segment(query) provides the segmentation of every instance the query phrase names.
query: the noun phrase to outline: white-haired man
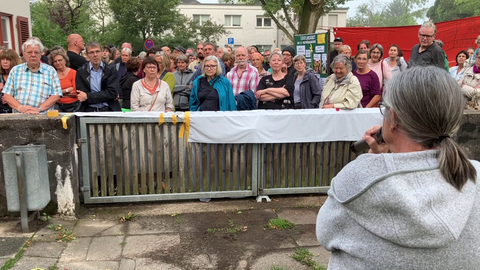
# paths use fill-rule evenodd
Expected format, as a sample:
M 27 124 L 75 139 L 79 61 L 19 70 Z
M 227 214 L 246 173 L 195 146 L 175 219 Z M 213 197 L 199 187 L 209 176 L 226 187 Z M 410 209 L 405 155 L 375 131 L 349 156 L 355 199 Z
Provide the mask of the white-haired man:
M 443 69 L 445 68 L 445 59 L 443 50 L 434 42 L 437 30 L 435 25 L 431 22 L 425 22 L 420 28 L 418 36 L 420 43 L 416 45 L 412 48 L 411 54 L 408 66 L 409 68 L 415 66 L 419 65 L 424 66 L 431 65 L 436 66 Z
M 235 50 L 235 58 L 237 65 L 236 67 L 232 68 L 230 72 L 226 75 L 227 79 L 231 82 L 234 95 L 238 95 L 239 93 L 244 92 L 251 90 L 255 93 L 259 81 L 258 70 L 247 62 L 247 51 L 245 47 L 241 46 Z
M 17 112 L 28 114 L 37 114 L 52 109 L 54 104 L 62 97 L 62 91 L 57 73 L 54 68 L 46 64 L 40 62 L 41 53 L 43 52 L 44 46 L 38 38 L 32 37 L 22 44 L 23 55 L 26 61 L 25 63 L 13 67 L 3 90 L 5 102 Z

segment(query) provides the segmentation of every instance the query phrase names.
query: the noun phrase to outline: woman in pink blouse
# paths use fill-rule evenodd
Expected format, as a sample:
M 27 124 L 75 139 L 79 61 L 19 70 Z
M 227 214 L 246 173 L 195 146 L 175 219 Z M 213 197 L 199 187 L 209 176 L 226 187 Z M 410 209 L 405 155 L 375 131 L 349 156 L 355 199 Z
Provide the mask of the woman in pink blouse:
M 382 88 L 382 93 L 385 89 L 385 87 L 387 83 L 387 81 L 391 79 L 391 71 L 388 65 L 385 64 L 383 60 L 384 52 L 383 46 L 377 43 L 373 45 L 372 45 L 370 49 L 369 50 L 369 55 L 370 57 L 367 64 L 368 68 L 369 68 L 376 73 L 379 79 L 379 83 L 381 88 Z

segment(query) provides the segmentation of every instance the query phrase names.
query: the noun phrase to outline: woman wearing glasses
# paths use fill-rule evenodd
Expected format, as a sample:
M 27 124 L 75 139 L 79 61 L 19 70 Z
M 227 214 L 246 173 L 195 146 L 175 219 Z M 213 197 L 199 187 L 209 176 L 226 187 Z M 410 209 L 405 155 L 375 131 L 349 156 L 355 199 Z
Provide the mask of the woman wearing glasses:
M 155 59 L 148 57 L 143 60 L 142 69 L 146 77 L 133 83 L 131 94 L 131 111 L 161 111 L 170 112 L 174 110 L 173 101 L 170 89 L 167 83 L 158 79 L 157 75 L 159 68 L 158 62 Z
M 477 248 L 480 244 L 479 224 L 480 220 L 480 185 L 478 177 L 480 162 L 468 160 L 466 153 L 452 138 L 462 123 L 464 97 L 460 88 L 453 78 L 442 69 L 432 66 L 412 68 L 393 77 L 389 89 L 385 92 L 382 131 L 384 142 L 379 144 L 375 139 L 380 125 L 367 130 L 363 138 L 371 148 L 368 154 L 363 154 L 343 168 L 332 181 L 327 200 L 318 213 L 316 228 L 317 239 L 326 249 L 332 251 L 328 269 L 477 269 L 480 264 L 480 255 Z
M 195 79 L 190 97 L 189 106 L 189 111 L 236 111 L 236 105 L 232 87 L 230 81 L 222 75 L 222 70 L 218 58 L 215 56 L 209 56 L 205 58 L 202 70 L 202 75 Z
M 391 79 L 391 71 L 388 65 L 384 64 L 383 58 L 384 52 L 382 45 L 375 43 L 369 50 L 369 59 L 367 64 L 369 69 L 370 69 L 377 74 L 381 90 L 382 93 L 385 88 L 386 83 L 387 85 L 387 81 Z
M 463 75 L 458 83 L 461 85 L 464 96 L 467 98 L 466 109 L 480 110 L 480 49 L 476 53 L 474 63 L 472 67 L 466 68 Z

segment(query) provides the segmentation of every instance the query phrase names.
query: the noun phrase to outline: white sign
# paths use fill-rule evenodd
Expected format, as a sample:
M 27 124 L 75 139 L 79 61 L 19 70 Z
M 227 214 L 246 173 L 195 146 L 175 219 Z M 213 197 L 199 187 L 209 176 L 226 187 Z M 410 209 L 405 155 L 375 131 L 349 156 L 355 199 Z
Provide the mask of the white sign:
M 297 46 L 297 55 L 305 55 L 305 46 Z

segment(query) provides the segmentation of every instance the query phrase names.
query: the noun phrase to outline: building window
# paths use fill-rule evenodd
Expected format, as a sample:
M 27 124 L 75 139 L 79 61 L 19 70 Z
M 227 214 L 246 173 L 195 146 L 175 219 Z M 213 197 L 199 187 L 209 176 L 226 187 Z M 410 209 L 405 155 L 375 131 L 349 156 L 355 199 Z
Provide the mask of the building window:
M 230 26 L 237 27 L 241 26 L 241 15 L 225 15 L 225 25 L 223 26 Z
M 17 16 L 17 26 L 19 41 L 19 47 L 21 48 L 24 42 L 30 37 L 29 26 L 29 20 L 27 17 Z
M 328 27 L 337 27 L 338 25 L 338 15 L 328 15 Z
M 203 23 L 204 23 L 210 19 L 210 15 L 205 15 L 199 14 L 197 15 L 193 15 L 193 20 L 199 22 L 199 25 L 203 25 Z
M 256 26 L 259 27 L 271 27 L 272 25 L 271 18 L 265 17 L 257 17 L 257 21 Z
M 13 42 L 14 41 L 13 22 L 13 16 L 9 14 L 4 13 L 0 13 L 0 45 L 5 46 L 10 49 L 14 49 L 15 51 L 15 46 Z

